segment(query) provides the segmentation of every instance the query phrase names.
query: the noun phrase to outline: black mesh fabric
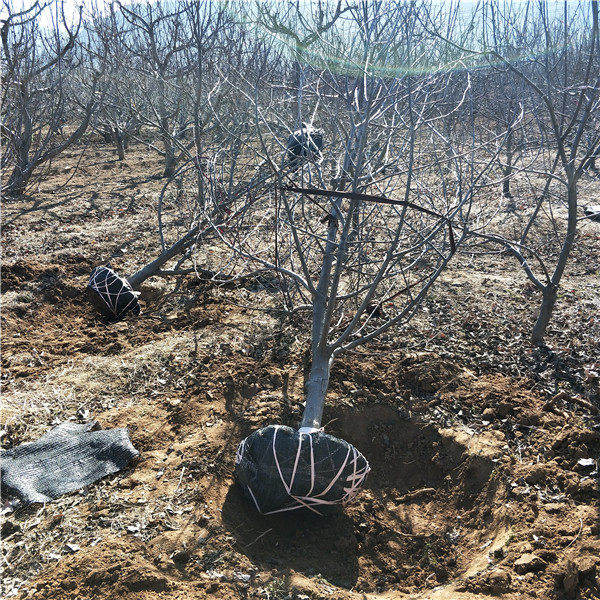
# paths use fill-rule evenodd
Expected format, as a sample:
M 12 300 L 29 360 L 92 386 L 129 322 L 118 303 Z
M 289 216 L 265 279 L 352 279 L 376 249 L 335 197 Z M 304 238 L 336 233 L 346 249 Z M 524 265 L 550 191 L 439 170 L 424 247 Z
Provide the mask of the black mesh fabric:
M 132 445 L 126 429 L 95 430 L 99 425 L 95 422 L 81 424 L 66 422 L 54 428 L 36 441 L 22 444 L 14 448 L 2 452 L 1 483 L 3 496 L 17 499 L 27 504 L 35 502 L 48 502 L 63 494 L 77 490 L 105 476 L 121 470 L 140 454 Z
M 304 126 L 300 129 L 295 131 L 289 136 L 286 147 L 288 154 L 288 159 L 290 166 L 294 167 L 300 164 L 301 158 L 313 158 L 320 159 L 323 146 L 323 131 L 320 129 L 314 129 L 310 127 Z
M 139 293 L 134 291 L 127 280 L 117 275 L 111 268 L 105 266 L 95 267 L 92 273 L 88 285 L 88 289 L 97 308 L 108 317 L 116 319 L 121 319 L 128 313 L 135 315 L 140 315 L 141 309 L 138 300 Z
M 600 222 L 600 205 L 590 205 L 585 208 L 585 214 L 589 219 Z
M 251 434 L 239 445 L 236 457 L 236 479 L 246 495 L 261 513 L 266 514 L 304 508 L 323 514 L 323 509 L 332 505 L 348 503 L 356 496 L 369 471 L 368 462 L 354 446 L 343 440 L 322 432 L 302 433 L 289 427 L 276 425 L 266 427 Z

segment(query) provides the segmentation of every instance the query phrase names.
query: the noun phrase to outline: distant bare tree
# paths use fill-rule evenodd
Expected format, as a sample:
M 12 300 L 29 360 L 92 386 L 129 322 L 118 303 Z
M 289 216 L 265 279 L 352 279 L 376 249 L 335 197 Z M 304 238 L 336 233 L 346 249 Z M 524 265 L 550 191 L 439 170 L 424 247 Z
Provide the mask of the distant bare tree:
M 9 2 L 5 0 L 4 5 L 6 16 L 2 21 L 0 32 L 3 53 L 2 76 L 2 133 L 4 149 L 2 160 L 2 169 L 11 171 L 3 188 L 3 193 L 14 196 L 22 194 L 27 188 L 35 171 L 79 140 L 87 129 L 96 103 L 95 74 L 90 75 L 91 83 L 89 96 L 81 98 L 69 89 L 69 82 L 78 67 L 77 42 L 81 24 L 81 11 L 75 24 L 70 25 L 62 9 L 59 14 L 58 3 L 49 5 L 38 0 L 31 7 L 16 13 Z M 40 27 L 39 18 L 42 12 L 54 9 L 53 27 L 49 29 Z M 65 124 L 75 128 L 66 138 L 62 133 Z
M 189 33 L 183 20 L 185 6 L 173 5 L 160 1 L 150 4 L 135 4 L 127 5 L 117 2 L 119 20 L 116 20 L 121 43 L 127 51 L 121 68 L 126 69 L 130 78 L 136 78 L 134 91 L 140 94 L 139 102 L 132 102 L 137 118 L 141 124 L 157 132 L 162 143 L 162 148 L 154 147 L 164 158 L 163 177 L 169 177 L 174 173 L 177 163 L 184 157 L 190 158 L 189 149 L 194 146 L 183 139 L 186 131 L 191 129 L 183 104 L 183 88 L 186 83 L 186 74 L 189 67 L 185 62 L 183 53 L 190 44 Z
M 124 160 L 132 136 L 139 135 L 141 124 L 137 113 L 143 110 L 143 106 L 137 105 L 135 100 L 139 95 L 134 88 L 137 82 L 131 75 L 129 68 L 129 54 L 122 42 L 118 15 L 114 5 L 110 5 L 106 14 L 93 5 L 82 24 L 85 29 L 85 49 L 83 58 L 89 69 L 94 70 L 101 74 L 97 86 L 101 93 L 102 102 L 98 106 L 94 127 L 103 137 L 106 142 L 114 144 L 119 160 Z M 87 83 L 84 79 L 80 84 L 85 88 Z
M 338 0 L 332 3 L 321 0 L 317 0 L 304 6 L 298 1 L 285 4 L 278 2 L 266 2 L 256 3 L 259 23 L 275 36 L 283 40 L 290 47 L 292 59 L 292 88 L 295 95 L 295 127 L 300 127 L 305 119 L 302 112 L 304 107 L 303 95 L 305 84 L 306 61 L 305 56 L 311 52 L 311 47 L 321 41 L 324 35 L 334 27 L 341 16 L 352 8 L 352 4 Z
M 527 157 L 521 157 L 520 170 L 527 176 L 534 191 L 535 203 L 518 239 L 509 239 L 490 224 L 478 235 L 489 242 L 501 244 L 509 254 L 517 258 L 529 279 L 542 294 L 542 302 L 531 336 L 532 342 L 539 345 L 543 342 L 557 299 L 558 290 L 576 238 L 578 218 L 578 187 L 582 175 L 598 153 L 600 138 L 593 124 L 600 107 L 600 57 L 597 0 L 587 3 L 567 3 L 551 5 L 531 2 L 511 6 L 498 2 L 486 3 L 484 12 L 475 11 L 482 19 L 479 29 L 482 37 L 472 36 L 469 47 L 458 36 L 448 35 L 440 21 L 429 20 L 428 29 L 437 33 L 439 39 L 458 52 L 468 64 L 487 67 L 492 74 L 500 67 L 506 77 L 510 76 L 511 95 L 519 92 L 522 104 L 529 105 L 528 137 L 533 144 Z M 545 259 L 547 248 L 532 245 L 532 232 L 539 228 L 546 217 L 557 247 L 556 253 Z M 566 218 L 559 217 L 553 205 L 557 201 L 566 211 Z M 511 140 L 508 152 L 513 152 L 515 140 Z M 514 158 L 514 153 L 504 166 L 508 168 Z M 503 181 L 510 175 L 505 171 Z

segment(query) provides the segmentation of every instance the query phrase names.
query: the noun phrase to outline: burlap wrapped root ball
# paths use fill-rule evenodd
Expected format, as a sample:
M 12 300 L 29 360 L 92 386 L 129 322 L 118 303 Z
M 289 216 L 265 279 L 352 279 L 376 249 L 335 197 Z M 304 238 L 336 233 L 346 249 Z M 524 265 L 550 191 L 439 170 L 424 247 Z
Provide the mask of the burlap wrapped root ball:
M 347 442 L 318 430 L 300 431 L 285 426 L 273 425 L 255 431 L 240 443 L 236 456 L 235 478 L 246 495 L 261 513 L 270 514 L 305 508 L 321 514 L 324 508 L 339 504 L 344 505 L 353 500 L 361 488 L 370 469 L 368 462 L 356 448 Z
M 90 298 L 97 310 L 109 318 L 117 320 L 123 318 L 126 314 L 130 313 L 136 316 L 140 314 L 141 310 L 138 300 L 139 292 L 134 291 L 127 279 L 121 277 L 114 272 L 111 268 L 104 266 L 100 266 L 95 268 L 92 272 L 87 287 Z

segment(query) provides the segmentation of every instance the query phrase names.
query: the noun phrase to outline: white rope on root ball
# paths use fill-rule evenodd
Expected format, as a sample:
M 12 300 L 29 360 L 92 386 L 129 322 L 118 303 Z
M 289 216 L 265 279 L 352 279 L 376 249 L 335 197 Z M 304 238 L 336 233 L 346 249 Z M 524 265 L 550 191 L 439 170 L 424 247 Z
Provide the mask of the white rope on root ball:
M 347 442 L 316 429 L 303 428 L 299 431 L 280 425 L 273 425 L 256 431 L 239 444 L 236 454 L 236 479 L 261 514 L 272 514 L 304 508 L 321 515 L 320 509 L 336 505 L 346 505 L 356 497 L 370 470 L 368 462 L 356 448 Z
M 118 320 L 130 312 L 135 315 L 139 315 L 141 311 L 138 300 L 139 292 L 134 291 L 127 280 L 117 275 L 110 267 L 101 266 L 96 268 L 92 271 L 87 288 L 88 287 L 100 301 L 99 308 L 109 316 Z

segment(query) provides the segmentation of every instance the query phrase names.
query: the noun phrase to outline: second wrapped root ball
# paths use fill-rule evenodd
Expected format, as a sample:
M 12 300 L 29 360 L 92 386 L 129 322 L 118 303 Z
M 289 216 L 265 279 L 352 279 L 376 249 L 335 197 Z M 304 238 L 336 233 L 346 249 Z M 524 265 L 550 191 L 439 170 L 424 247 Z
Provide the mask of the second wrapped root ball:
M 91 274 L 87 288 L 91 299 L 99 311 L 112 319 L 118 320 L 122 318 L 128 313 L 138 316 L 141 311 L 138 300 L 139 292 L 134 291 L 127 279 L 121 277 L 110 268 L 105 266 L 95 267 Z
M 269 514 L 305 508 L 321 514 L 324 507 L 351 502 L 362 486 L 370 469 L 368 462 L 356 448 L 347 442 L 318 430 L 296 430 L 286 426 L 272 425 L 256 431 L 240 443 L 236 457 L 235 477 L 246 495 L 261 513 Z

